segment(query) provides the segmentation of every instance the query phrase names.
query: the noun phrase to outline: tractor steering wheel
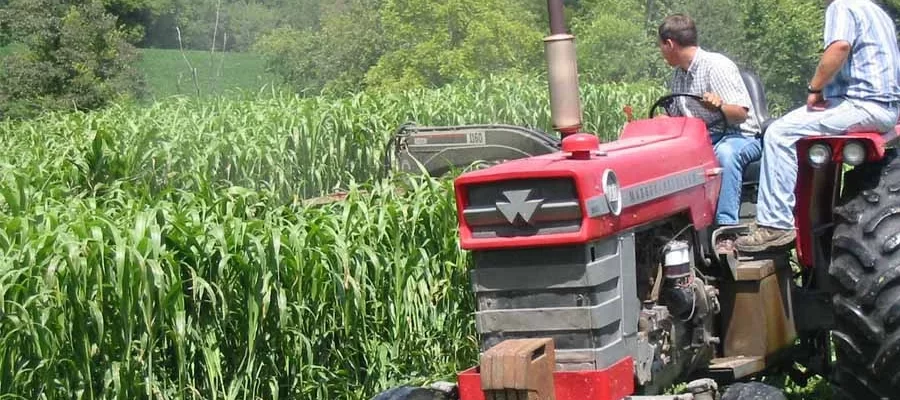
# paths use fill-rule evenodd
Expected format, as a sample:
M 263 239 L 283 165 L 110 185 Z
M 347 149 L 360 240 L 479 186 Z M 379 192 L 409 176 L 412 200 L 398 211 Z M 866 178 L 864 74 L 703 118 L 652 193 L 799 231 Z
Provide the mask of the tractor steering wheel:
M 652 106 L 649 113 L 649 118 L 654 118 L 656 114 L 656 109 L 661 106 L 665 108 L 667 116 L 681 116 L 684 110 L 680 107 L 677 107 L 674 103 L 675 98 L 684 97 L 694 99 L 697 104 L 695 107 L 688 107 L 685 103 L 684 108 L 686 108 L 696 117 L 702 119 L 705 123 L 708 131 L 713 133 L 713 128 L 721 126 L 721 132 L 725 131 L 727 127 L 727 119 L 722 108 L 714 111 L 707 108 L 703 103 L 703 97 L 685 93 L 674 93 L 659 98 Z

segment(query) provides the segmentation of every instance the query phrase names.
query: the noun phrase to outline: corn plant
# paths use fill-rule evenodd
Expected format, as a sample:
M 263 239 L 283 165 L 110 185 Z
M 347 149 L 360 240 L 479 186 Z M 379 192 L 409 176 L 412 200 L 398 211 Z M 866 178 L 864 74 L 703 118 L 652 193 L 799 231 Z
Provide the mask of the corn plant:
M 407 121 L 429 124 L 512 123 L 550 130 L 546 87 L 538 78 L 490 80 L 439 89 L 391 93 L 362 93 L 342 98 L 305 98 L 276 94 L 199 101 L 177 98 L 145 108 L 120 106 L 93 113 L 48 114 L 34 121 L 0 124 L 0 306 L 0 390 L 11 398 L 40 399 L 366 399 L 379 390 L 400 382 L 446 378 L 478 361 L 465 254 L 457 248 L 455 207 L 451 181 L 410 176 L 382 177 L 378 173 L 384 146 L 394 128 Z M 658 90 L 636 86 L 584 85 L 585 127 L 611 139 L 624 121 L 623 105 L 645 110 Z M 343 201 L 312 206 L 302 200 L 338 189 L 348 191 Z

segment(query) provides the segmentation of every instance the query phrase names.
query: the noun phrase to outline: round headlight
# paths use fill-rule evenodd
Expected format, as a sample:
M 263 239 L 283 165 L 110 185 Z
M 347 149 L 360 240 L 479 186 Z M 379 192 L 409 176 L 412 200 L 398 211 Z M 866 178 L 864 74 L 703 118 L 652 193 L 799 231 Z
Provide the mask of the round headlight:
M 852 166 L 857 166 L 863 163 L 866 157 L 866 150 L 862 143 L 854 140 L 846 143 L 842 150 L 842 154 L 843 162 Z
M 616 175 L 613 171 L 608 169 L 604 172 L 602 180 L 603 191 L 610 211 L 613 215 L 617 216 L 620 215 L 622 208 L 621 194 L 618 180 Z
M 813 167 L 818 168 L 823 166 L 831 160 L 832 154 L 830 147 L 826 144 L 822 143 L 814 143 L 809 149 L 808 155 L 809 161 Z

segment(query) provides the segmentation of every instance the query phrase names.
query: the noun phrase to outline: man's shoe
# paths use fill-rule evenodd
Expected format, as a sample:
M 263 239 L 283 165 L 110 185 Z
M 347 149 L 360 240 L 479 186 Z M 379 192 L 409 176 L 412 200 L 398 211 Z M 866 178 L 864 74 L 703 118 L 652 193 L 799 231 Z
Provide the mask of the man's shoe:
M 717 239 L 715 245 L 715 250 L 717 254 L 729 254 L 734 253 L 735 248 L 734 243 L 738 235 L 732 234 L 721 234 Z
M 793 229 L 787 230 L 756 225 L 749 235 L 740 237 L 735 242 L 735 246 L 738 251 L 746 253 L 756 253 L 774 250 L 784 247 L 793 243 L 796 238 L 796 234 Z

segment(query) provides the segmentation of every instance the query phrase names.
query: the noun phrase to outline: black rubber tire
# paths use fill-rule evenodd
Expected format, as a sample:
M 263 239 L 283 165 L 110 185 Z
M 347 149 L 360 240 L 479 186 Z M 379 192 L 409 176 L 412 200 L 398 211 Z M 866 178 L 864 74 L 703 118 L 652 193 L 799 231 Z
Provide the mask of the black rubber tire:
M 896 398 L 900 392 L 900 301 L 900 208 L 900 158 L 890 149 L 886 158 L 880 163 L 861 166 L 847 172 L 845 179 L 850 183 L 842 196 L 841 204 L 835 209 L 836 223 L 833 239 L 833 251 L 829 274 L 833 279 L 835 289 L 832 297 L 835 325 L 832 336 L 837 356 L 832 378 L 840 397 L 862 400 Z
M 451 394 L 435 389 L 419 387 L 403 386 L 402 387 L 392 388 L 377 395 L 371 400 L 455 400 Z
M 759 382 L 739 382 L 728 386 L 719 400 L 787 400 L 782 391 L 775 387 Z

